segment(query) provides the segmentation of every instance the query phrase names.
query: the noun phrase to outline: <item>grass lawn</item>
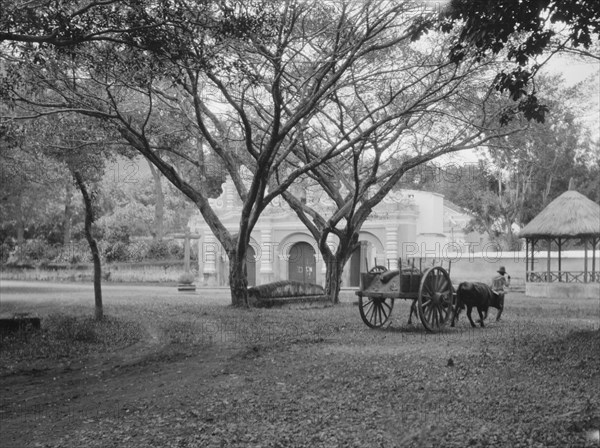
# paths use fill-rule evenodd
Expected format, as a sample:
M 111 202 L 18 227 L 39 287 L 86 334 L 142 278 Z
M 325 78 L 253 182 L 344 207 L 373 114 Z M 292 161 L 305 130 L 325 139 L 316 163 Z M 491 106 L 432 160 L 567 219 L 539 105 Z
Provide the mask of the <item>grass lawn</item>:
M 206 305 L 194 295 L 166 299 L 158 295 L 107 302 L 108 320 L 100 326 L 84 319 L 93 309 L 79 302 L 35 304 L 43 319 L 43 332 L 28 337 L 4 338 L 0 348 L 0 446 L 5 447 L 289 447 L 395 447 L 463 447 L 467 446 L 528 447 L 597 447 L 600 424 L 600 359 L 599 304 L 597 300 L 563 301 L 527 298 L 514 292 L 508 296 L 502 322 L 494 322 L 495 309 L 486 328 L 472 329 L 463 313 L 457 327 L 430 335 L 419 325 L 407 326 L 409 302 L 396 301 L 391 328 L 372 331 L 361 322 L 357 307 L 349 304 L 321 309 L 236 310 L 226 306 Z M 3 311 L 20 312 L 19 302 L 3 304 Z

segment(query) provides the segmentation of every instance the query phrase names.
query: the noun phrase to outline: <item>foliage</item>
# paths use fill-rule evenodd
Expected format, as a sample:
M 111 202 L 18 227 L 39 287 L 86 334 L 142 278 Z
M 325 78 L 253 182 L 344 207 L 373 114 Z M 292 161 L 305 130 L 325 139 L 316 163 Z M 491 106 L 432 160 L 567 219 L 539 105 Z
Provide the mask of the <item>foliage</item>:
M 181 246 L 176 242 L 171 240 L 169 241 L 160 241 L 152 240 L 149 244 L 144 258 L 154 260 L 179 259 L 183 259 L 183 250 Z
M 119 228 L 131 237 L 139 237 L 156 236 L 156 209 L 158 200 L 153 177 L 147 169 L 146 164 L 141 157 L 135 158 L 118 158 L 107 166 L 107 171 L 101 182 L 101 190 L 98 198 L 102 215 L 96 223 L 101 236 L 105 239 L 115 228 Z M 162 224 L 167 233 L 174 232 L 186 225 L 194 209 L 193 204 L 175 188 L 170 184 L 162 186 L 163 202 L 163 209 Z
M 435 147 L 429 154 L 419 154 L 419 148 L 452 131 L 480 117 L 484 128 L 493 112 L 469 109 L 473 103 L 490 94 L 482 78 L 472 80 L 469 93 L 450 98 L 459 83 L 446 82 L 453 74 L 482 73 L 493 58 L 461 58 L 461 65 L 450 64 L 440 53 L 429 55 L 417 42 L 432 23 L 433 13 L 426 13 L 413 2 L 271 1 L 192 2 L 181 0 L 150 5 L 129 0 L 85 4 L 44 2 L 19 8 L 7 4 L 0 39 L 6 40 L 6 63 L 2 92 L 21 117 L 72 112 L 101 120 L 104 126 L 144 156 L 178 189 L 196 205 L 229 257 L 232 300 L 239 305 L 247 304 L 247 284 L 243 267 L 251 232 L 265 207 L 300 179 L 314 176 L 313 170 L 337 156 L 355 168 L 386 159 L 385 149 L 391 148 L 395 136 L 417 122 L 421 130 L 413 135 L 414 157 L 403 159 L 402 172 L 448 149 L 448 141 Z M 230 233 L 208 199 L 214 196 L 216 182 L 200 170 L 212 156 L 233 180 L 241 205 L 239 228 Z M 375 181 L 367 180 L 349 198 L 341 198 L 328 186 L 340 209 L 327 233 L 336 233 L 335 225 L 347 219 L 347 209 L 355 209 L 359 199 L 367 198 L 371 205 L 382 198 L 403 173 L 398 172 L 383 180 L 384 187 L 370 197 Z M 546 111 L 524 89 L 530 75 L 520 67 L 511 75 L 500 78 L 501 83 L 515 86 L 514 99 L 525 99 L 517 108 L 538 118 Z M 371 210 L 366 207 L 343 239 L 352 246 L 356 242 L 354 233 Z M 428 37 L 433 48 L 450 50 L 438 35 Z M 403 73 L 396 72 L 402 61 L 414 61 L 415 54 L 422 58 Z M 448 17 L 451 24 L 463 18 L 458 2 Z M 365 173 L 358 169 L 342 170 L 342 177 L 359 178 Z M 44 86 L 44 98 L 37 98 L 31 86 Z M 322 170 L 315 183 L 329 178 L 330 167 Z M 421 89 L 421 101 L 414 101 L 414 90 Z M 476 145 L 468 137 L 460 146 Z M 439 120 L 452 115 L 454 120 Z M 465 106 L 469 111 L 461 118 Z
M 419 51 L 409 46 L 423 34 L 420 22 L 423 11 L 411 3 L 284 1 L 197 3 L 182 1 L 161 4 L 161 8 L 138 7 L 129 12 L 130 3 L 94 4 L 82 12 L 61 4 L 58 8 L 68 20 L 60 21 L 52 5 L 32 12 L 32 17 L 44 15 L 44 22 L 26 21 L 18 36 L 18 21 L 11 22 L 10 32 L 2 36 L 9 41 L 8 67 L 6 92 L 21 114 L 73 112 L 102 120 L 156 167 L 164 176 L 197 206 L 229 257 L 232 300 L 239 305 L 247 304 L 247 283 L 243 267 L 251 232 L 265 207 L 313 168 L 339 155 L 350 155 L 352 148 L 379 132 L 379 138 L 391 137 L 411 116 L 411 87 L 426 89 L 433 95 L 418 110 L 431 110 L 430 124 L 435 121 L 437 92 L 452 92 L 452 85 L 438 82 L 436 74 L 451 76 L 455 69 L 437 58 L 403 76 L 387 73 L 380 61 L 401 61 Z M 208 199 L 215 194 L 208 176 L 198 183 L 198 171 L 213 155 L 234 182 L 241 204 L 239 227 L 235 233 L 226 228 Z M 90 23 L 88 29 L 100 34 L 70 34 L 71 25 L 85 17 Z M 43 84 L 46 88 L 44 101 L 32 101 L 26 86 Z M 319 133 L 334 116 L 333 132 L 326 136 Z M 125 16 L 112 12 L 115 5 L 122 4 Z M 48 23 L 54 24 L 58 38 L 48 34 Z M 111 10 L 108 19 L 101 19 L 99 11 Z M 308 153 L 299 144 L 302 140 L 311 144 Z M 379 104 L 362 115 L 373 100 Z M 430 63 L 434 73 L 424 81 Z M 182 17 L 196 17 L 195 21 L 180 22 Z M 121 24 L 107 31 L 107 25 L 116 22 Z M 459 71 L 475 71 L 475 67 L 462 67 Z M 18 14 L 11 9 L 7 20 Z M 34 45 L 43 41 L 53 45 Z
M 578 102 L 572 99 L 581 96 L 582 84 L 566 89 L 560 87 L 562 79 L 554 77 L 540 77 L 538 81 L 539 97 L 551 108 L 544 123 L 530 122 L 524 130 L 493 139 L 487 145 L 487 156 L 472 164 L 425 165 L 409 172 L 399 187 L 421 189 L 440 193 L 473 215 L 468 229 L 486 233 L 505 248 L 518 249 L 520 245 L 515 233 L 540 212 L 555 198 L 567 190 L 571 179 L 576 180 L 576 188 L 598 203 L 600 186 L 597 174 L 600 161 L 588 129 L 580 117 L 582 112 Z M 518 129 L 523 124 L 514 122 L 506 128 Z
M 192 284 L 197 278 L 196 274 L 190 273 L 184 273 L 179 277 L 178 282 L 182 284 Z
M 102 254 L 105 260 L 110 263 L 115 262 L 121 262 L 128 261 L 129 259 L 128 243 L 121 241 L 115 241 L 113 242 L 108 242 L 103 248 L 103 252 Z
M 0 181 L 2 206 L 0 208 L 0 241 L 5 241 L 10 238 L 46 238 L 51 244 L 62 240 L 63 222 L 60 216 L 65 202 L 65 187 L 69 179 L 62 166 L 42 151 L 36 145 L 39 130 L 30 122 L 2 121 L 3 128 L 0 134 Z M 74 223 L 81 219 L 81 208 L 74 207 L 73 216 Z
M 458 29 L 455 42 L 450 52 L 450 61 L 461 62 L 471 57 L 482 58 L 505 51 L 508 59 L 516 61 L 520 65 L 512 70 L 504 70 L 499 73 L 496 80 L 497 88 L 501 91 L 508 91 L 512 100 L 520 102 L 513 109 L 522 111 L 527 119 L 533 119 L 543 123 L 549 107 L 538 100 L 535 88 L 531 89 L 531 82 L 542 64 L 536 58 L 544 55 L 544 51 L 553 46 L 557 47 L 553 51 L 572 48 L 584 50 L 590 49 L 600 39 L 600 5 L 596 0 L 540 1 L 501 0 L 492 2 L 463 0 L 452 0 L 442 12 L 440 26 L 442 30 L 448 31 Z M 503 123 L 508 123 L 512 117 L 508 114 L 503 117 Z M 586 54 L 597 59 L 600 57 L 597 53 L 591 52 Z

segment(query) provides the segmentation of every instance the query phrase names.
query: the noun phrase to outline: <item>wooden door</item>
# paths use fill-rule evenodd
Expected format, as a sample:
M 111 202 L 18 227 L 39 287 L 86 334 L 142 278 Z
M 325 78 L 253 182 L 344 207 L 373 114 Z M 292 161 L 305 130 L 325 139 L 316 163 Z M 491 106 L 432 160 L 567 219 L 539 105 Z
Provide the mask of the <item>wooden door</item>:
M 293 245 L 290 251 L 288 265 L 289 268 L 288 275 L 289 280 L 305 283 L 316 283 L 316 260 L 314 248 L 309 244 L 305 242 L 300 242 Z

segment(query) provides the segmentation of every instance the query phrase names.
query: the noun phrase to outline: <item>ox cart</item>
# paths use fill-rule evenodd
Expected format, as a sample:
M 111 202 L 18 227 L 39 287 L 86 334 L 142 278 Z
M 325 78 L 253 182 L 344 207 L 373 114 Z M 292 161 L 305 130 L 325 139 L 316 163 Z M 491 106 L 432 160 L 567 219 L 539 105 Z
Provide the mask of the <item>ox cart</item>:
M 433 266 L 423 269 L 421 259 L 419 263 L 419 267 L 415 267 L 415 260 L 403 267 L 400 260 L 398 270 L 389 270 L 383 266 L 376 266 L 366 273 L 361 273 L 361 283 L 359 291 L 357 291 L 360 316 L 366 325 L 372 328 L 381 328 L 389 321 L 393 308 L 395 299 L 412 300 L 409 322 L 410 324 L 413 312 L 417 314 L 426 330 L 432 332 L 440 330 L 452 317 L 456 301 L 456 294 L 449 275 L 450 263 L 447 270 L 440 266 Z

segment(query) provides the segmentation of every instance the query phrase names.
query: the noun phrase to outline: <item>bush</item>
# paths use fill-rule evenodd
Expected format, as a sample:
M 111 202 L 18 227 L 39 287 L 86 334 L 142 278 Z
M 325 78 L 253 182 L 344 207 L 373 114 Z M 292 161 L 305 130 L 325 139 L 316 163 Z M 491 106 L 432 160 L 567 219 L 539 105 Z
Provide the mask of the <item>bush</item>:
M 52 245 L 41 239 L 31 239 L 26 241 L 20 246 L 14 245 L 11 251 L 6 254 L 6 261 L 9 263 L 16 263 L 17 261 L 30 262 L 39 262 L 46 263 L 58 257 L 62 250 L 62 246 L 58 245 Z M 7 245 L 5 249 L 4 244 L 2 256 L 5 256 L 4 250 L 9 251 L 11 247 Z
M 103 234 L 102 239 L 108 242 L 113 242 L 111 243 L 120 242 L 126 244 L 126 245 L 130 243 L 130 235 L 128 226 L 124 225 L 114 225 L 103 229 Z
M 184 273 L 179 277 L 178 282 L 182 284 L 192 284 L 196 279 L 196 275 L 192 273 Z
M 107 242 L 102 252 L 103 256 L 107 262 L 123 262 L 129 260 L 129 244 L 119 241 L 113 242 Z
M 184 247 L 183 247 L 176 241 L 171 240 L 168 244 L 170 257 L 172 259 L 178 259 L 180 260 L 184 259 Z M 190 250 L 190 254 L 191 256 L 191 252 Z
M 149 242 L 144 240 L 138 240 L 140 241 L 135 241 L 130 244 L 128 248 L 128 261 L 139 262 L 144 260 L 148 251 L 149 247 Z
M 164 241 L 158 241 L 154 240 L 150 242 L 145 256 L 146 259 L 157 260 L 167 259 L 169 256 L 169 251 L 168 244 Z
M 168 241 L 163 240 L 159 241 L 154 240 L 149 243 L 145 258 L 149 260 L 184 259 L 184 250 L 177 242 L 172 240 Z
M 61 246 L 60 251 L 55 258 L 52 259 L 53 262 L 62 263 L 69 263 L 73 264 L 87 262 L 92 262 L 92 257 L 88 243 L 84 239 L 79 241 L 74 241 L 65 246 Z M 100 247 L 100 250 L 102 254 L 102 247 Z
M 8 261 L 9 257 L 9 256 L 14 249 L 15 245 L 15 243 L 7 240 L 3 242 L 0 246 L 0 259 L 2 264 L 6 263 Z

